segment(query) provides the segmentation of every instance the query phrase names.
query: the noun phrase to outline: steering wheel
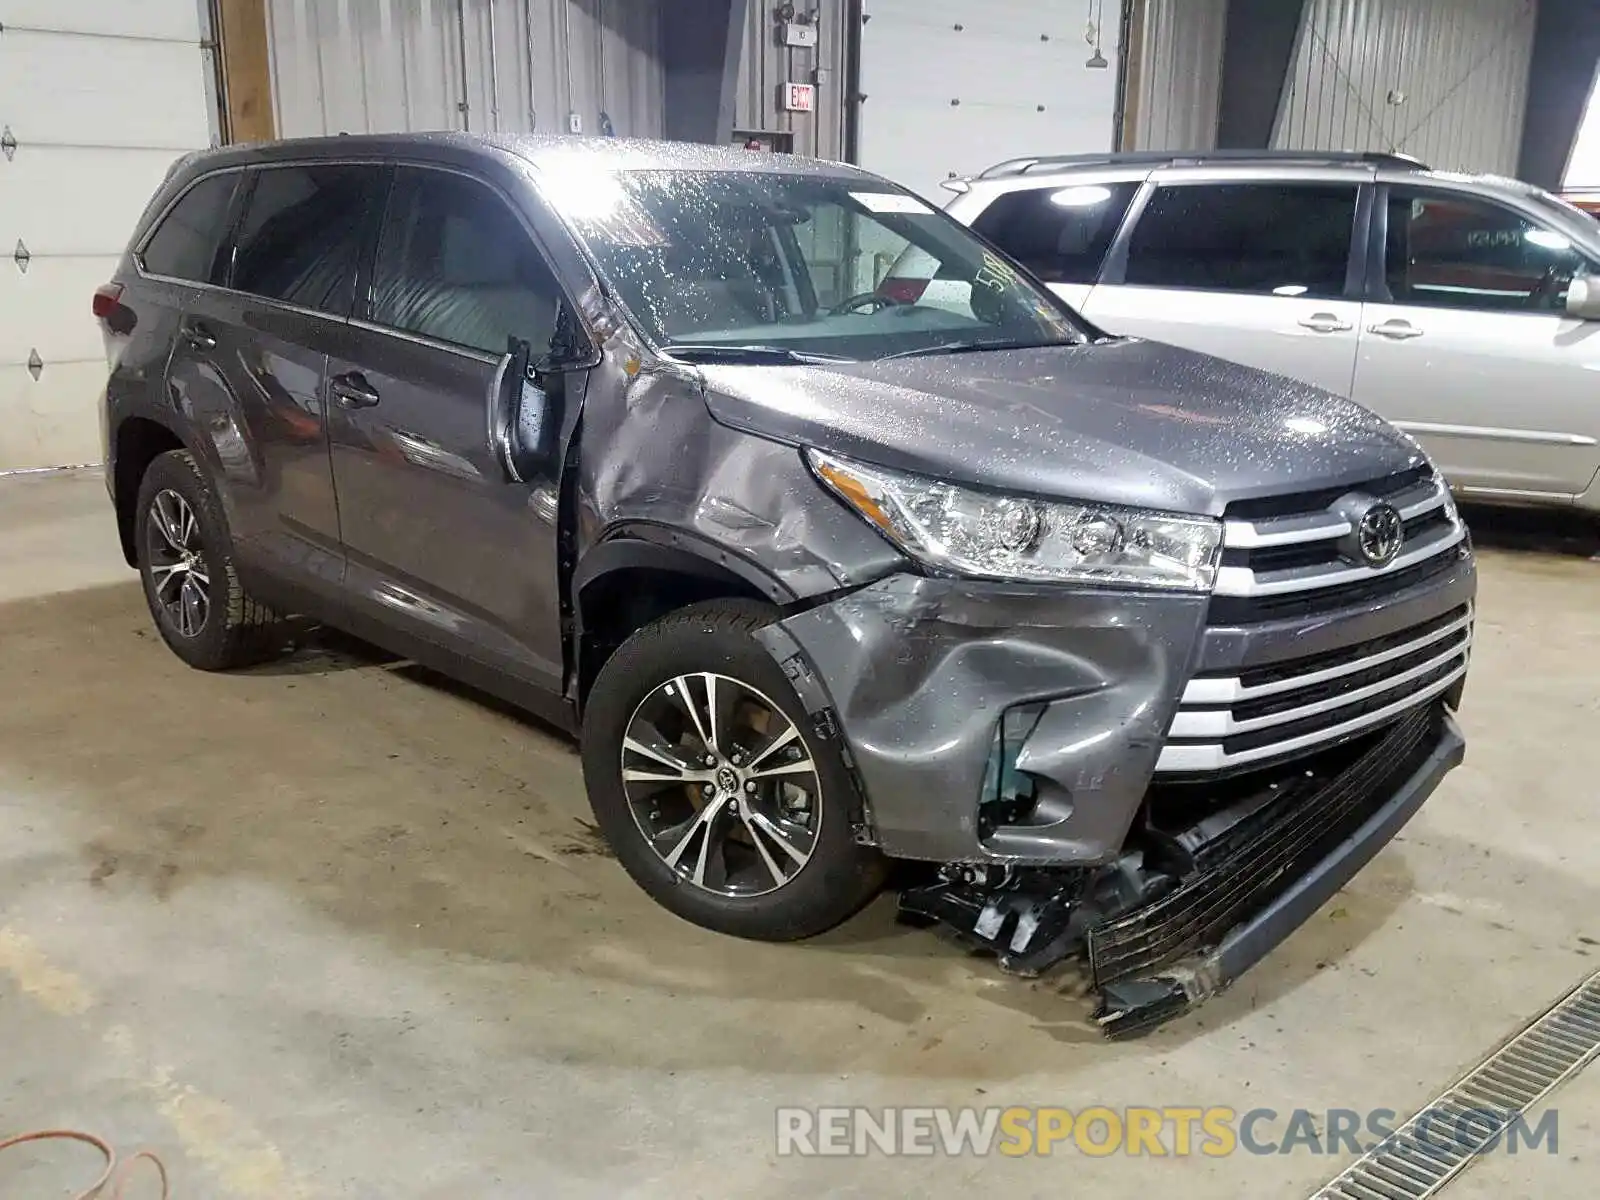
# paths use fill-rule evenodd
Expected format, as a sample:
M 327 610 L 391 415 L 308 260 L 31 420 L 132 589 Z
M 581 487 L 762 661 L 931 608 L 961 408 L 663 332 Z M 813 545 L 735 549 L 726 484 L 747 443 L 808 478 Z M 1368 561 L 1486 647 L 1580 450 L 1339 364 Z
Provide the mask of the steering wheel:
M 1564 283 L 1570 283 L 1571 273 L 1563 270 L 1561 264 L 1553 264 L 1546 268 L 1543 276 L 1524 301 L 1525 307 L 1542 310 L 1556 308 L 1554 301 Z
M 845 315 L 867 307 L 871 313 L 882 309 L 897 306 L 903 302 L 877 292 L 864 292 L 851 297 L 830 308 L 829 312 L 833 315 Z

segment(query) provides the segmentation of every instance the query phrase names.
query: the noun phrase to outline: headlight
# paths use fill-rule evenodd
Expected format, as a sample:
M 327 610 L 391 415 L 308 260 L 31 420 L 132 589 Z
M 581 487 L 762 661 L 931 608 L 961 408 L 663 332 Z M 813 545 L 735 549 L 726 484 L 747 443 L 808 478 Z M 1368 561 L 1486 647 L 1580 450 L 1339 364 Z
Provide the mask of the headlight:
M 905 552 L 931 566 L 959 574 L 1023 581 L 1070 581 L 1209 591 L 1214 581 L 1222 530 L 1216 520 L 1110 506 L 1046 501 L 1025 497 L 995 495 L 809 450 L 806 457 L 813 470 L 828 487 Z

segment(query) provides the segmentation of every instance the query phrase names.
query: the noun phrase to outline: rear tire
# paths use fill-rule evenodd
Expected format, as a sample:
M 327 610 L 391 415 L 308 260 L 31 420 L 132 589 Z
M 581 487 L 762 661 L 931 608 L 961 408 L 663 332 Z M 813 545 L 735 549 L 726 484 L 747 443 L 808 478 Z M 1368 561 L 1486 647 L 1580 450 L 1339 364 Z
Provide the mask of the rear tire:
M 194 668 L 216 671 L 250 665 L 272 657 L 281 645 L 282 629 L 277 613 L 250 597 L 240 582 L 234 562 L 232 541 L 217 493 L 190 452 L 174 450 L 154 458 L 141 480 L 135 511 L 135 543 L 146 600 L 163 640 L 178 657 Z
M 667 910 L 708 929 L 757 940 L 784 941 L 809 937 L 834 927 L 861 909 L 880 890 L 887 872 L 880 853 L 855 841 L 858 803 L 854 783 L 835 744 L 819 738 L 780 666 L 751 635 L 777 618 L 776 610 L 757 602 L 725 599 L 685 608 L 635 632 L 610 658 L 590 692 L 584 715 L 582 755 L 587 792 L 597 821 L 627 872 Z

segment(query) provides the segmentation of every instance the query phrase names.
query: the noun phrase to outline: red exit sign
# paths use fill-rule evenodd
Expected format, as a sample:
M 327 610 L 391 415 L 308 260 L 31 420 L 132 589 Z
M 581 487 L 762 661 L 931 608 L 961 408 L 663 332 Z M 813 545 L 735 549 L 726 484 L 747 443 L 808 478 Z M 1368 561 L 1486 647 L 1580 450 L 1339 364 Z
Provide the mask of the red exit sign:
M 785 111 L 812 113 L 815 108 L 815 85 L 804 83 L 788 82 L 783 87 L 782 106 Z

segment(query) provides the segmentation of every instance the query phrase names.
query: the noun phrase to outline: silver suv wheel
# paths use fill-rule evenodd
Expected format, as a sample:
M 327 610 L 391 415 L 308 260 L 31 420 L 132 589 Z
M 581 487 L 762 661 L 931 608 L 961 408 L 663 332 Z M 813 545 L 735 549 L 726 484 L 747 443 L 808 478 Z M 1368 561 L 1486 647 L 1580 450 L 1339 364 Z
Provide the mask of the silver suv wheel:
M 744 898 L 768 894 L 786 886 L 805 868 L 816 845 L 822 817 L 821 781 L 803 734 L 773 701 L 753 686 L 724 674 L 696 673 L 675 677 L 657 686 L 637 705 L 628 723 L 620 763 L 625 795 L 635 824 L 655 853 L 682 879 L 716 895 Z

